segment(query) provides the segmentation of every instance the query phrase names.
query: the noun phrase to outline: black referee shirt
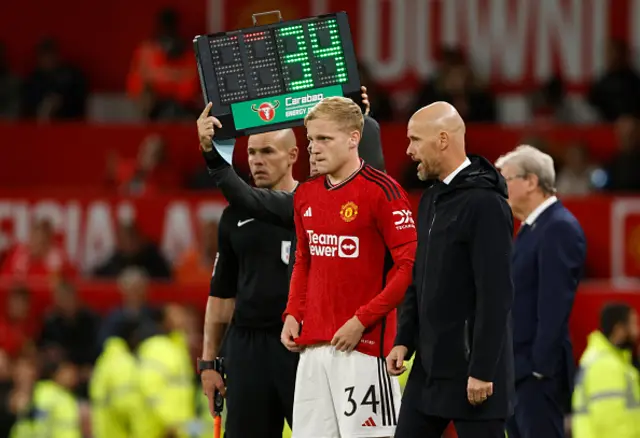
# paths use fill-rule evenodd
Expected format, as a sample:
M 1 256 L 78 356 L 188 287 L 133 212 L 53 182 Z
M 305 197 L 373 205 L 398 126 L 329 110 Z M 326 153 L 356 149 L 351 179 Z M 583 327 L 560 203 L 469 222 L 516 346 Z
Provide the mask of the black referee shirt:
M 289 253 L 291 245 L 291 232 L 283 228 L 260 221 L 252 217 L 237 207 L 228 206 L 224 211 L 220 220 L 219 228 L 218 255 L 210 285 L 210 296 L 221 298 L 235 298 L 236 302 L 232 322 L 234 326 L 260 329 L 281 328 L 282 324 L 281 318 L 286 306 L 288 295 L 288 273 Z

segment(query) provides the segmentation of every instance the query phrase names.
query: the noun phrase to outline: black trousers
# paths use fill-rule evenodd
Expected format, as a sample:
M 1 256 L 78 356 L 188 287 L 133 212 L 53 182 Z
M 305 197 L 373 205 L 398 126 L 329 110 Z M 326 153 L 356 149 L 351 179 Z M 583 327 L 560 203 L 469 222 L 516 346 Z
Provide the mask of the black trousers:
M 558 378 L 547 378 L 540 380 L 532 375 L 517 383 L 516 388 L 516 402 L 514 414 L 507 422 L 507 427 L 509 438 L 564 438 L 564 417 L 562 406 L 565 395 Z
M 226 407 L 225 438 L 281 438 L 285 419 L 291 426 L 296 372 L 299 354 L 287 351 L 280 341 L 280 332 L 239 328 L 232 326 L 228 331 L 224 344 L 223 352 L 225 360 L 226 384 L 227 388 Z
M 470 421 L 466 420 L 454 420 L 433 416 L 426 415 L 410 405 L 403 403 L 401 406 L 395 438 L 440 438 L 450 423 L 453 422 L 459 438 L 505 438 L 505 422 L 501 420 Z

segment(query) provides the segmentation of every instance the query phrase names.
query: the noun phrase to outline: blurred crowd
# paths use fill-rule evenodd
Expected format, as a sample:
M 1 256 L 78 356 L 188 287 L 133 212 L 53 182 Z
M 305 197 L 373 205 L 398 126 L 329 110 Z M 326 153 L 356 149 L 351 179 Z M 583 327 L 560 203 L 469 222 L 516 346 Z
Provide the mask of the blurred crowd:
M 218 249 L 218 218 L 208 218 L 201 223 L 194 246 L 184 251 L 172 264 L 134 222 L 124 220 L 118 224 L 115 251 L 87 276 L 117 283 L 122 304 L 102 314 L 89 308 L 75 289 L 82 276 L 58 240 L 51 222 L 37 219 L 32 225 L 28 240 L 0 251 L 0 282 L 11 286 L 0 309 L 0 437 L 24 438 L 37 435 L 38 405 L 55 402 L 63 419 L 77 414 L 79 427 L 64 437 L 99 436 L 92 428 L 109 423 L 106 413 L 101 417 L 100 404 L 110 382 L 142 388 L 132 395 L 122 411 L 148 419 L 140 436 L 156 437 L 210 436 L 210 418 L 193 366 L 201 347 L 202 317 L 197 310 L 172 304 L 162 307 L 151 306 L 148 295 L 149 282 L 159 280 L 179 285 L 196 282 L 202 286 L 204 296 Z M 532 126 L 602 122 L 613 125 L 618 149 L 609 163 L 596 160 L 584 143 L 557 143 L 541 134 L 521 139 L 555 157 L 558 194 L 580 196 L 603 190 L 624 193 L 640 191 L 640 75 L 633 65 L 630 48 L 618 41 L 609 42 L 605 72 L 592 83 L 582 99 L 593 115 L 588 117 L 574 105 L 562 77 L 551 77 L 528 97 Z M 190 42 L 179 35 L 180 17 L 173 9 L 164 9 L 156 16 L 156 32 L 140 44 L 132 55 L 124 92 L 141 121 L 194 121 L 201 110 L 200 86 Z M 26 77 L 19 77 L 8 63 L 0 40 L 0 120 L 35 120 L 43 122 L 87 119 L 92 80 L 83 73 L 83 66 L 69 63 L 55 39 L 45 38 L 34 49 L 35 67 Z M 458 48 L 442 48 L 437 69 L 409 98 L 398 98 L 376 83 L 365 63 L 359 65 L 362 84 L 368 88 L 372 116 L 380 122 L 405 122 L 413 111 L 438 100 L 453 103 L 467 123 L 499 123 L 497 97 L 475 73 L 471 58 Z M 134 159 L 124 158 L 113 153 L 104 166 L 105 184 L 112 192 L 133 196 L 150 196 L 170 189 L 213 190 L 204 168 L 191 175 L 181 175 L 167 158 L 165 138 L 155 132 L 143 140 Z M 34 309 L 33 281 L 51 285 L 51 305 L 46 309 Z M 415 165 L 410 163 L 400 182 L 409 190 L 423 187 L 415 174 Z M 147 360 L 133 375 L 120 374 L 134 354 Z M 121 431 L 105 428 L 101 436 L 118 437 Z M 158 369 L 170 369 L 174 378 L 169 379 Z M 182 358 L 166 364 L 167 357 Z
M 0 317 L 0 436 L 27 437 L 42 436 L 34 431 L 38 424 L 37 410 L 48 408 L 48 412 L 73 420 L 76 415 L 80 426 L 75 434 L 62 434 L 59 429 L 49 436 L 108 436 L 103 433 L 91 433 L 91 426 L 109 429 L 109 424 L 101 424 L 100 398 L 113 394 L 113 384 L 139 388 L 134 394 L 136 415 L 149 415 L 149 422 L 139 426 L 164 432 L 127 436 L 202 436 L 198 434 L 183 435 L 186 427 L 197 430 L 210 420 L 207 406 L 198 382 L 193 364 L 200 351 L 202 318 L 197 310 L 173 304 L 158 308 L 149 304 L 147 293 L 149 278 L 143 269 L 127 268 L 116 278 L 122 303 L 101 316 L 84 304 L 71 281 L 62 280 L 53 283 L 51 305 L 40 318 L 33 308 L 29 288 L 17 285 L 7 295 Z M 138 366 L 135 375 L 128 375 L 121 365 L 113 366 L 114 360 L 133 359 L 135 353 Z M 47 406 L 49 395 L 61 405 L 55 409 Z M 168 410 L 176 414 L 169 417 L 163 413 Z
M 131 57 L 124 93 L 135 103 L 141 117 L 148 120 L 192 120 L 199 112 L 202 100 L 198 76 L 190 41 L 181 35 L 180 16 L 173 8 L 165 8 L 155 16 L 155 33 L 139 43 Z M 12 72 L 0 41 L 0 119 L 33 118 L 44 120 L 82 119 L 86 116 L 91 80 L 83 72 L 83 65 L 74 65 L 63 57 L 56 41 L 46 37 L 35 49 L 35 69 L 23 79 Z M 476 73 L 470 55 L 459 47 L 442 47 L 438 57 L 439 63 L 430 77 L 423 78 L 420 87 L 409 97 L 390 93 L 376 82 L 365 63 L 359 63 L 362 84 L 369 88 L 372 113 L 379 122 L 406 121 L 415 110 L 432 102 L 442 100 L 454 104 L 467 123 L 499 122 L 496 94 Z M 640 76 L 635 68 L 631 50 L 625 42 L 613 40 L 608 43 L 605 69 L 602 74 L 594 79 L 585 95 L 579 97 L 593 112 L 593 117 L 588 117 L 573 105 L 565 82 L 561 76 L 551 77 L 527 97 L 534 123 L 584 124 L 600 121 L 612 123 L 624 116 L 640 116 Z

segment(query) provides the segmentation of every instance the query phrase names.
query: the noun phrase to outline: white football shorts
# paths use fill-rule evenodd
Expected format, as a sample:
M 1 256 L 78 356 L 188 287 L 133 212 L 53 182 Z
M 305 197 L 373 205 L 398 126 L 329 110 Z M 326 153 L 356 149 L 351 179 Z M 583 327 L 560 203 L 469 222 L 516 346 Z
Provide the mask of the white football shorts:
M 400 405 L 401 393 L 398 380 L 387 373 L 385 360 L 355 351 L 348 353 L 336 351 L 334 347 L 327 345 L 306 348 L 301 354 L 297 370 L 293 412 L 293 429 L 292 438 L 359 438 L 394 437 Z

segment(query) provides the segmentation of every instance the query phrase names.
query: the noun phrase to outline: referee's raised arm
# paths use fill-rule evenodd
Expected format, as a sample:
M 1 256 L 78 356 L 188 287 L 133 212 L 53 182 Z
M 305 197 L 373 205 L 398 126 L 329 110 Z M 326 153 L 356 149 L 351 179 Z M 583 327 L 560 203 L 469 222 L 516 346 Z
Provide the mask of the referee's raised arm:
M 213 138 L 216 128 L 223 127 L 218 119 L 209 115 L 212 106 L 210 102 L 197 120 L 197 125 L 200 147 L 207 165 L 208 171 L 217 186 L 231 205 L 235 205 L 243 209 L 256 218 L 263 221 L 290 229 L 294 229 L 293 210 L 293 194 L 289 192 L 251 187 L 237 175 L 233 169 L 218 153 L 213 146 Z

